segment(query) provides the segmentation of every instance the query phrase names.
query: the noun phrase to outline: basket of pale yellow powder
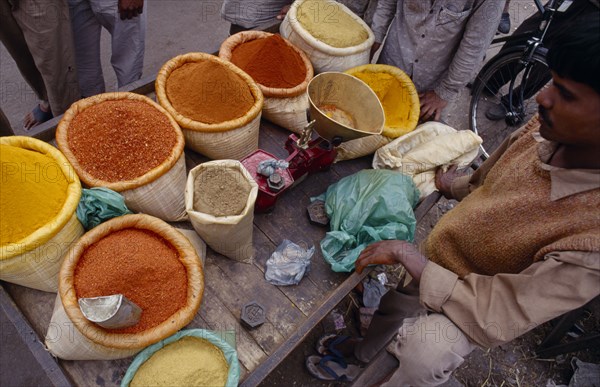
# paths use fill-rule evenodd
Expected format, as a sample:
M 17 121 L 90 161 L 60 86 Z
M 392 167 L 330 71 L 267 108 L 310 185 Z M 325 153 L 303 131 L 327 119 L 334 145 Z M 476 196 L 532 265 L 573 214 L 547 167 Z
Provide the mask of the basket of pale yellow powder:
M 345 72 L 363 81 L 374 91 L 381 103 L 385 114 L 385 122 L 382 134 L 345 142 L 339 147 L 336 159 L 338 161 L 356 158 L 371 154 L 381 147 L 389 143 L 394 139 L 413 131 L 416 127 L 419 119 L 420 105 L 418 94 L 410 77 L 400 69 L 394 66 L 374 64 L 369 64 L 351 68 Z
M 28 137 L 15 136 L 0 138 L 1 183 L 0 188 L 0 276 L 1 280 L 44 291 L 56 292 L 58 287 L 58 274 L 64 254 L 71 244 L 84 234 L 84 230 L 75 213 L 81 194 L 81 184 L 71 165 L 59 150 L 42 141 Z
M 298 0 L 293 3 L 280 27 L 280 34 L 305 52 L 311 61 L 316 73 L 328 71 L 343 71 L 353 67 L 369 63 L 370 50 L 374 42 L 374 34 L 365 22 L 344 5 L 332 0 Z
M 166 339 L 147 348 L 136 357 L 128 369 L 121 383 L 121 387 L 152 386 L 217 386 L 234 387 L 238 385 L 240 372 L 236 350 L 218 335 L 211 331 L 200 329 L 193 329 L 182 331 Z

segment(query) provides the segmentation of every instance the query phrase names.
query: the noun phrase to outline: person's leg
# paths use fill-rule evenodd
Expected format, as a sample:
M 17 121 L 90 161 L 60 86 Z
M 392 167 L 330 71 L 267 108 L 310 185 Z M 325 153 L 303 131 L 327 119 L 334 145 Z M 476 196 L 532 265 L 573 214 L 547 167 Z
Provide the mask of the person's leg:
M 118 1 L 114 0 L 96 11 L 103 25 L 111 35 L 111 63 L 116 74 L 119 88 L 140 79 L 142 75 L 145 46 L 145 35 L 147 6 L 145 5 L 142 14 L 128 20 L 121 20 L 118 11 Z M 98 6 L 99 2 L 94 2 L 94 7 Z
M 89 0 L 68 0 L 73 34 L 74 38 L 78 77 L 80 86 L 81 96 L 87 97 L 105 92 L 105 85 L 102 70 L 100 55 L 100 47 L 101 25 L 93 11 Z
M 497 29 L 499 33 L 506 34 L 510 32 L 511 25 L 510 18 L 509 9 L 511 0 L 506 0 L 506 1 L 501 17 L 500 22 Z
M 54 116 L 62 114 L 80 96 L 78 86 L 71 29 L 68 9 L 64 1 L 42 0 L 20 0 L 18 8 L 12 12 L 22 31 L 37 68 L 42 76 L 47 93 L 49 105 Z
M 373 317 L 365 338 L 359 343 L 357 343 L 354 349 L 354 354 L 357 359 L 363 362 L 368 363 L 397 333 L 405 318 L 416 316 L 421 313 L 425 313 L 425 310 L 419 302 L 418 287 L 413 281 L 406 287 L 388 291 L 382 298 L 378 309 Z
M 407 319 L 399 330 L 397 340 L 389 346 L 388 350 L 399 359 L 399 367 L 383 386 L 399 386 L 410 385 L 415 386 L 438 385 L 447 381 L 454 370 L 462 364 L 466 356 L 478 347 L 469 340 L 459 328 L 445 316 L 435 313 L 417 318 Z

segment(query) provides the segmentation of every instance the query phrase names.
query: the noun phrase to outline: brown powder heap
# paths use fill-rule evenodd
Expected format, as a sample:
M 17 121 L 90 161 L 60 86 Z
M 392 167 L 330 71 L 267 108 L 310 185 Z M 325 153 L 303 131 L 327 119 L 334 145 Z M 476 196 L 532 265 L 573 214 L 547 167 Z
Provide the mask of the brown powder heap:
M 239 118 L 245 115 L 253 105 L 255 101 L 248 85 L 241 77 L 223 65 L 217 62 L 207 60 L 200 62 L 187 63 L 176 69 L 171 73 L 166 83 L 166 92 L 169 100 L 175 110 L 185 117 L 200 122 L 210 124 L 219 123 Z
M 257 39 L 238 45 L 232 52 L 231 62 L 247 72 L 255 81 L 264 86 L 276 88 L 291 88 L 297 86 L 305 80 L 306 76 L 306 67 L 300 55 L 291 47 L 278 35 L 273 35 L 266 38 Z
M 87 108 L 73 119 L 68 129 L 68 142 L 69 146 L 82 168 L 95 178 L 110 182 L 115 182 L 131 180 L 143 175 L 165 161 L 171 153 L 177 141 L 176 133 L 167 116 L 147 103 L 140 101 L 123 99 L 119 100 L 105 101 Z
M 116 294 L 122 294 L 143 309 L 140 320 L 135 326 L 112 330 L 117 333 L 137 333 L 157 326 L 186 305 L 187 291 L 187 274 L 185 266 L 180 262 L 177 251 L 163 238 L 151 231 L 130 228 L 114 232 L 95 243 L 86 249 L 77 264 L 74 275 L 74 285 L 77 297 L 82 298 L 105 296 Z
M 251 187 L 242 174 L 236 170 L 225 168 L 208 169 L 202 173 L 197 175 L 194 182 L 194 210 L 200 212 L 210 214 L 217 217 L 239 215 L 245 208 Z

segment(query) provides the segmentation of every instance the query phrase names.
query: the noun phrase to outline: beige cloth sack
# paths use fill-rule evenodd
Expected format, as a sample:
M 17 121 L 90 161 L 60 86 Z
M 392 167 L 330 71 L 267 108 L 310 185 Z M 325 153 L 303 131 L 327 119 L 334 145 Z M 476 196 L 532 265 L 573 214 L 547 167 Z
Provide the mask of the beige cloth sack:
M 254 257 L 254 250 L 252 241 L 253 235 L 253 223 L 254 207 L 259 187 L 250 174 L 240 162 L 235 160 L 217 160 L 198 165 L 189 172 L 185 194 L 188 215 L 194 229 L 206 243 L 210 247 L 215 251 L 229 258 L 242 262 L 251 263 Z M 240 173 L 243 179 L 247 181 L 251 187 L 247 199 L 246 206 L 239 215 L 217 217 L 210 214 L 194 211 L 195 179 L 209 169 L 223 169 L 225 168 L 231 169 Z
M 85 234 L 68 252 L 59 273 L 59 292 L 44 343 L 52 355 L 67 360 L 104 360 L 117 359 L 131 356 L 148 346 L 173 334 L 193 320 L 198 310 L 202 299 L 204 288 L 204 277 L 200 259 L 190 241 L 174 228 L 161 220 L 147 215 L 138 214 L 118 217 L 101 224 Z M 185 265 L 188 277 L 188 287 L 187 304 L 168 319 L 156 327 L 134 334 L 117 334 L 101 328 L 84 317 L 79 307 L 74 287 L 74 273 L 78 262 L 85 249 L 111 233 L 126 228 L 135 228 L 153 231 L 161 236 L 178 251 L 181 262 Z
M 101 94 L 75 102 L 65 113 L 56 130 L 56 140 L 59 148 L 66 156 L 83 182 L 90 187 L 105 187 L 120 193 L 124 197 L 127 207 L 134 211 L 148 214 L 169 221 L 177 221 L 184 220 L 186 216 L 183 192 L 186 178 L 184 146 L 184 137 L 178 124 L 162 107 L 147 97 L 127 91 Z M 97 179 L 87 172 L 80 164 L 70 148 L 68 140 L 68 129 L 72 120 L 87 108 L 108 100 L 125 100 L 125 99 L 141 101 L 148 104 L 167 116 L 177 137 L 177 142 L 170 155 L 161 165 L 134 179 L 128 181 L 110 182 Z
M 241 159 L 258 149 L 259 127 L 264 98 L 260 88 L 252 78 L 236 66 L 229 62 L 209 54 L 197 52 L 177 56 L 164 64 L 157 75 L 155 86 L 157 100 L 174 118 L 182 127 L 187 147 L 212 159 Z M 166 84 L 172 71 L 187 63 L 203 61 L 214 61 L 229 69 L 243 79 L 247 84 L 255 100 L 254 104 L 244 116 L 236 119 L 215 124 L 209 124 L 192 120 L 178 113 L 171 104 L 166 93 Z
M 81 194 L 81 184 L 72 166 L 61 152 L 47 143 L 30 137 L 16 136 L 0 137 L 0 144 L 17 147 L 41 153 L 55 160 L 56 167 L 61 171 L 68 181 L 67 196 L 61 211 L 48 223 L 19 242 L 5 245 L 0 248 L 0 280 L 5 281 L 48 292 L 56 292 L 58 288 L 58 275 L 65 251 L 84 233 L 83 227 L 76 216 L 76 210 Z
M 344 5 L 331 0 L 327 0 L 332 6 L 339 7 L 351 16 L 367 31 L 369 36 L 367 40 L 356 46 L 343 48 L 333 47 L 318 40 L 314 37 L 302 26 L 297 17 L 298 9 L 301 4 L 307 0 L 298 0 L 293 3 L 290 8 L 280 26 L 280 34 L 306 53 L 313 65 L 315 73 L 319 73 L 329 71 L 344 71 L 353 67 L 369 63 L 370 50 L 375 40 L 373 32 L 365 22 Z
M 446 168 L 451 164 L 456 164 L 462 168 L 469 166 L 473 160 L 477 157 L 482 139 L 472 131 L 466 130 L 459 131 L 449 126 L 436 122 L 427 122 L 417 127 L 414 131 L 396 139 L 376 152 L 372 164 L 374 169 L 388 169 L 398 171 L 413 178 L 415 184 L 419 190 L 421 199 L 435 191 L 435 170 L 440 166 Z
M 308 96 L 306 92 L 308 84 L 314 74 L 312 64 L 304 52 L 285 39 L 283 40 L 301 56 L 306 68 L 306 78 L 302 83 L 292 88 L 277 88 L 267 87 L 257 82 L 265 98 L 262 113 L 263 117 L 277 125 L 287 129 L 297 134 L 301 134 L 304 127 L 308 124 L 306 112 L 309 106 Z M 232 53 L 237 46 L 243 43 L 257 39 L 269 37 L 274 34 L 262 31 L 243 31 L 231 36 L 222 43 L 219 52 L 219 57 L 227 61 L 231 60 Z

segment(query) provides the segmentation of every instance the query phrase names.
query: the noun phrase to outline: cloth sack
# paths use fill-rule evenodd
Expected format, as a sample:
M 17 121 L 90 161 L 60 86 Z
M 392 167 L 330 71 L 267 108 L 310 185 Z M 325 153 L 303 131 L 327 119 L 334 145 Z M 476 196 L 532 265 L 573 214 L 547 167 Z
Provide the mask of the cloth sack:
M 398 138 L 376 151 L 372 164 L 374 169 L 387 169 L 397 171 L 412 177 L 415 184 L 419 190 L 422 199 L 435 191 L 435 170 L 440 166 L 446 168 L 451 164 L 456 164 L 461 168 L 468 167 L 477 156 L 482 139 L 472 131 L 466 130 L 460 131 L 439 122 L 428 122 L 419 126 L 413 131 L 404 136 Z

